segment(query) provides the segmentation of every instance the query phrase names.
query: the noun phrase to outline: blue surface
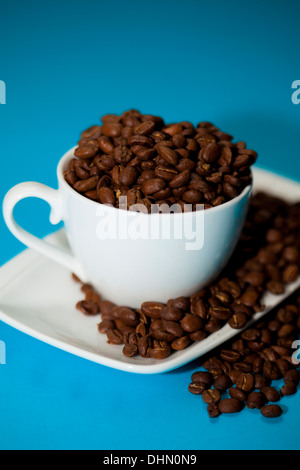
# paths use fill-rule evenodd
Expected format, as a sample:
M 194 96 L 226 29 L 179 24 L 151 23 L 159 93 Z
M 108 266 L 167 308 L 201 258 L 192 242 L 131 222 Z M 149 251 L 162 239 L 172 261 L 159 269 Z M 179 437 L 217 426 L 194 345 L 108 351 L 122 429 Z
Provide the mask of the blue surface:
M 0 45 L 0 79 L 6 82 L 8 103 L 0 108 L 1 199 L 10 187 L 21 181 L 34 180 L 56 187 L 55 167 L 60 156 L 77 141 L 80 131 L 99 121 L 99 116 L 109 112 L 119 112 L 134 107 L 144 112 L 162 115 L 167 120 L 210 120 L 259 152 L 259 165 L 300 180 L 299 149 L 300 106 L 291 104 L 292 82 L 300 78 L 298 43 L 300 4 L 293 1 L 204 2 L 188 0 L 184 2 L 98 1 L 67 1 L 35 2 L 6 2 L 1 6 Z M 246 410 L 237 416 L 226 416 L 210 421 L 200 398 L 189 394 L 186 389 L 195 364 L 161 376 L 137 376 L 108 369 L 53 348 L 0 323 L 0 339 L 6 342 L 8 364 L 0 366 L 0 448 L 194 449 L 299 449 L 299 394 L 281 401 L 289 412 L 278 419 L 268 421 L 257 412 Z M 17 221 L 40 236 L 56 229 L 48 223 L 49 208 L 41 201 L 25 201 L 16 209 Z M 0 264 L 5 262 L 24 248 L 6 229 L 0 219 Z

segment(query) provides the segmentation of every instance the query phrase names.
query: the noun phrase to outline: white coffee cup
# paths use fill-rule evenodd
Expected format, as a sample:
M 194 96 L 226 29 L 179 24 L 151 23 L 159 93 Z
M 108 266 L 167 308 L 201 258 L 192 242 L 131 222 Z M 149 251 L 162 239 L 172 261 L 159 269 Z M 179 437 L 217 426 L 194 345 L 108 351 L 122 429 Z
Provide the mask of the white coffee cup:
M 76 192 L 64 179 L 63 173 L 74 154 L 74 147 L 62 157 L 57 167 L 58 186 L 57 190 L 36 182 L 27 182 L 16 185 L 6 194 L 3 205 L 4 218 L 9 229 L 21 242 L 67 267 L 70 271 L 74 272 L 86 282 L 90 282 L 105 298 L 121 305 L 126 305 L 137 308 L 144 301 L 151 300 L 165 302 L 169 299 L 181 296 L 189 296 L 211 281 L 218 275 L 229 259 L 237 242 L 246 216 L 251 194 L 252 186 L 247 186 L 239 196 L 224 204 L 208 210 L 171 214 L 148 214 L 127 211 L 104 205 L 89 199 Z M 48 202 L 51 207 L 50 221 L 53 225 L 63 220 L 70 248 L 54 246 L 32 235 L 18 225 L 13 216 L 13 210 L 16 203 L 26 197 L 38 197 Z M 157 232 L 162 221 L 170 223 L 171 231 L 170 237 L 165 237 Z M 149 225 L 156 237 L 139 238 L 139 232 L 149 233 Z M 199 235 L 198 246 L 194 245 L 192 240 L 195 233 Z M 183 232 L 181 238 L 176 238 L 174 234 L 179 232 Z M 122 233 L 114 230 L 117 224 Z

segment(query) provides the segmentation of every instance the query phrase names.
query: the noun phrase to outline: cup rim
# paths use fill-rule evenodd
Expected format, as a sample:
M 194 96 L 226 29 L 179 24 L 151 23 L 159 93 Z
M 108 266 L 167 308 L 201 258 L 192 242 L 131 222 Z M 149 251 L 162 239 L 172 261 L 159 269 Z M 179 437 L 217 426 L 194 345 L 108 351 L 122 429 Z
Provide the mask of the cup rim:
M 213 207 L 203 211 L 182 212 L 169 214 L 145 213 L 142 212 L 128 211 L 123 210 L 110 205 L 103 204 L 97 201 L 95 201 L 84 196 L 76 191 L 68 184 L 63 175 L 65 164 L 74 157 L 74 152 L 77 146 L 74 146 L 63 155 L 59 161 L 57 168 L 57 176 L 59 183 L 59 187 L 62 187 L 69 192 L 72 196 L 89 205 L 94 205 L 95 208 L 103 207 L 107 210 L 120 212 L 136 217 L 137 215 L 146 217 L 163 216 L 170 216 L 175 217 L 192 215 L 200 213 L 200 214 L 204 213 L 207 217 L 210 214 L 214 214 L 238 203 L 240 200 L 245 198 L 253 190 L 253 174 L 251 168 L 250 169 L 252 179 L 252 183 L 246 186 L 240 194 L 234 198 L 218 206 Z

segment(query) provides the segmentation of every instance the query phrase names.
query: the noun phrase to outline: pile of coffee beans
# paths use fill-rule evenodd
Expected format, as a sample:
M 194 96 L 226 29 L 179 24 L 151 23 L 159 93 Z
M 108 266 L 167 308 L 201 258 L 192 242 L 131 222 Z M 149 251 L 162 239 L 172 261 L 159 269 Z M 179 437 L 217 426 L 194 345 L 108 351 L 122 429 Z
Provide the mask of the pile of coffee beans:
M 102 117 L 102 126 L 96 125 L 84 131 L 67 169 L 64 173 L 65 180 L 78 192 L 92 200 L 119 207 L 119 196 L 127 196 L 127 208 L 137 204 L 143 204 L 150 213 L 151 204 L 179 204 L 184 211 L 184 204 L 191 204 L 194 211 L 198 203 L 203 204 L 205 209 L 220 205 L 240 194 L 243 189 L 251 183 L 250 166 L 256 161 L 257 153 L 253 150 L 247 149 L 245 142 L 232 143 L 233 136 L 221 131 L 210 122 L 201 122 L 195 127 L 191 122 L 182 122 L 166 125 L 161 117 L 150 115 L 144 115 L 134 109 L 119 115 L 107 115 Z
M 201 365 L 205 370 L 194 372 L 188 390 L 195 395 L 200 395 L 207 406 L 208 415 L 213 418 L 223 413 L 233 413 L 240 412 L 245 406 L 250 409 L 259 409 L 264 417 L 271 418 L 279 417 L 282 413 L 282 409 L 277 403 L 282 397 L 296 394 L 299 380 L 297 348 L 293 347 L 293 342 L 299 338 L 300 328 L 300 291 L 294 297 L 283 304 L 257 324 L 245 330 L 234 339 L 206 357 Z M 285 384 L 279 390 L 273 386 L 281 378 Z
M 209 286 L 188 298 L 182 297 L 171 299 L 165 304 L 154 301 L 147 301 L 142 304 L 140 309 L 132 309 L 127 306 L 117 306 L 108 300 L 103 300 L 90 284 L 83 284 L 81 288 L 86 298 L 77 303 L 77 308 L 86 315 L 95 315 L 101 312 L 102 320 L 99 325 L 99 332 L 106 334 L 109 344 L 124 345 L 123 352 L 125 356 L 130 357 L 137 355 L 157 359 L 164 359 L 174 351 L 182 350 L 193 342 L 202 340 L 219 329 L 227 322 L 234 329 L 243 329 L 254 313 L 264 309 L 260 302 L 263 294 L 268 291 L 274 294 L 280 294 L 284 292 L 286 284 L 295 281 L 299 274 L 300 258 L 300 203 L 288 204 L 282 200 L 260 192 L 252 198 L 246 222 L 239 242 L 233 255 L 226 268 L 219 278 Z M 285 347 L 286 333 L 293 327 L 289 324 L 280 330 L 280 346 Z M 257 339 L 255 335 L 250 341 L 254 344 Z

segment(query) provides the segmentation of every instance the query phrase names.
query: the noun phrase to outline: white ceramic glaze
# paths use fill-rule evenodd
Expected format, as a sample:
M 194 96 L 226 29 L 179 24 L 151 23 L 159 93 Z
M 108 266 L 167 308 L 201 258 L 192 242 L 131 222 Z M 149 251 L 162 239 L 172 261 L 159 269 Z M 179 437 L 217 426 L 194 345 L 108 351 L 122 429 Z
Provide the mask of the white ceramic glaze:
M 69 269 L 62 266 L 43 256 L 31 249 L 27 249 L 0 268 L 0 319 L 13 327 L 42 341 L 76 355 L 106 366 L 125 371 L 143 374 L 153 374 L 165 372 L 179 367 L 205 354 L 237 334 L 240 330 L 233 330 L 227 325 L 200 342 L 196 343 L 181 351 L 177 351 L 162 361 L 139 357 L 127 358 L 122 353 L 122 346 L 107 344 L 107 336 L 99 334 L 97 327 L 101 316 L 87 317 L 75 309 L 75 304 L 82 296 L 79 286 L 72 281 Z M 300 201 L 300 184 L 269 172 L 254 168 L 254 191 L 263 190 L 292 201 Z M 255 315 L 251 321 L 257 320 L 300 286 L 300 276 L 293 284 L 289 284 L 284 295 L 276 296 L 268 293 L 263 297 L 262 302 L 267 307 L 264 311 Z M 68 245 L 64 229 L 46 238 L 47 243 L 67 249 Z
M 251 193 L 250 185 L 236 198 L 220 206 L 204 211 L 176 214 L 145 214 L 121 210 L 92 201 L 73 190 L 64 180 L 63 173 L 73 155 L 74 149 L 70 149 L 60 160 L 57 171 L 58 181 L 58 191 L 41 184 L 32 182 L 21 183 L 10 190 L 4 199 L 3 210 L 5 220 L 12 233 L 24 244 L 57 261 L 77 274 L 86 282 L 91 282 L 104 297 L 119 304 L 137 307 L 145 300 L 154 300 L 164 302 L 173 297 L 192 294 L 217 276 L 228 260 L 237 242 L 246 214 Z M 13 218 L 13 209 L 16 203 L 25 197 L 37 197 L 46 200 L 51 206 L 50 221 L 55 224 L 63 219 L 71 251 L 61 247 L 53 247 L 47 242 L 37 238 L 20 227 Z M 154 230 L 159 227 L 163 217 L 165 222 L 172 219 L 174 233 L 184 226 L 183 235 L 179 240 L 172 235 L 167 239 L 162 236 L 158 239 L 134 239 L 132 236 L 134 223 L 148 234 L 149 222 Z M 106 231 L 111 234 L 116 223 L 125 230 L 124 240 L 118 235 L 101 240 L 101 234 Z M 203 236 L 203 246 L 199 249 L 191 249 L 193 231 Z

